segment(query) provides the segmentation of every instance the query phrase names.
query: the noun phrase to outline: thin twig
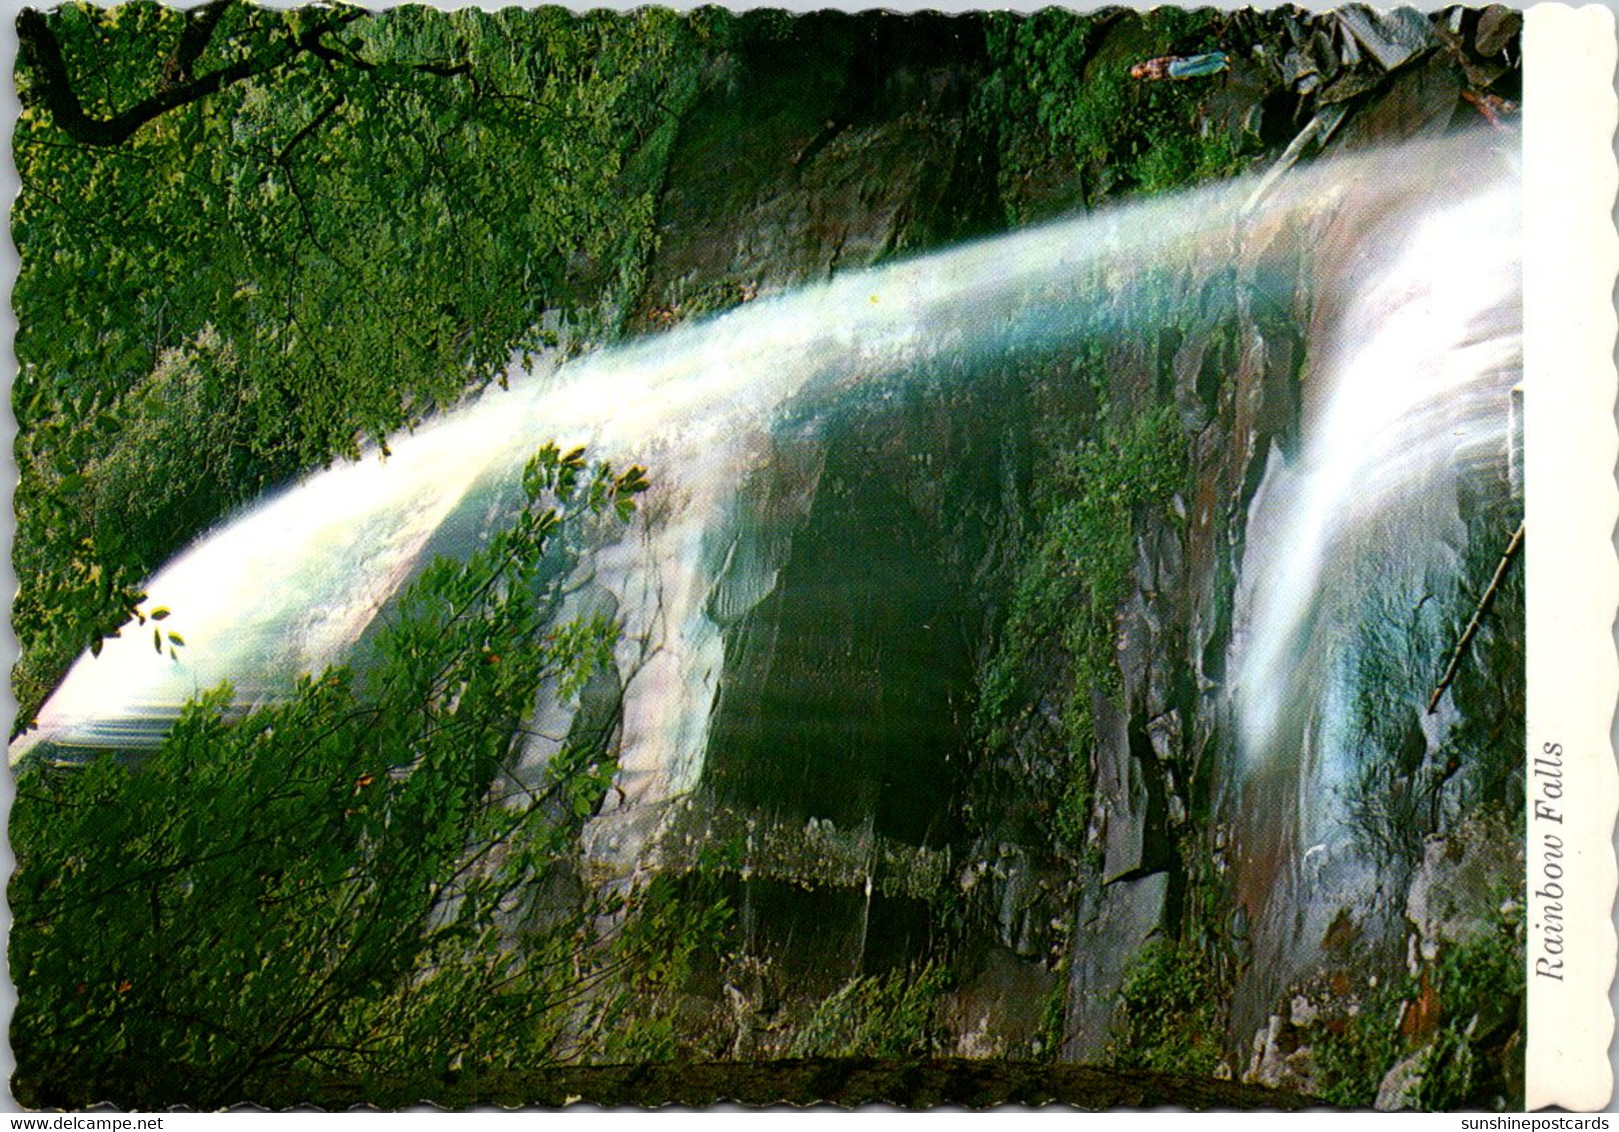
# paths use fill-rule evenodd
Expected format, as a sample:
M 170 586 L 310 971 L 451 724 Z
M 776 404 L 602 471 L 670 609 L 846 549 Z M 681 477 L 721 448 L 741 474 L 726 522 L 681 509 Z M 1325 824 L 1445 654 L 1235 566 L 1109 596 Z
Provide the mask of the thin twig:
M 1521 521 L 1498 564 L 1491 580 L 1480 599 L 1451 657 L 1444 674 L 1433 691 L 1428 706 L 1428 714 L 1433 714 L 1437 709 L 1438 702 L 1455 677 L 1468 647 L 1492 604 L 1495 595 L 1523 542 L 1525 526 Z

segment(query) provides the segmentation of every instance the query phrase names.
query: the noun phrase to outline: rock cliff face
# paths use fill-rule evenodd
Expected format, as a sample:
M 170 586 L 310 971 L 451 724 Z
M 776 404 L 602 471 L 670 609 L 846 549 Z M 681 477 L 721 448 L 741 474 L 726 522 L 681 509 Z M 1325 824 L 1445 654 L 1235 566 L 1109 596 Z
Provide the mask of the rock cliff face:
M 999 367 L 946 367 L 799 440 L 782 432 L 766 465 L 782 469 L 781 505 L 795 517 L 775 547 L 772 592 L 721 623 L 726 649 L 702 783 L 664 833 L 666 867 L 694 867 L 707 847 L 727 846 L 733 898 L 742 909 L 752 978 L 727 985 L 747 1040 L 712 1015 L 716 1048 L 771 1053 L 770 1004 L 830 993 L 849 979 L 942 962 L 954 972 L 943 1010 L 954 1054 L 1119 1059 L 1120 1002 L 1149 946 L 1197 957 L 1218 1002 L 1206 1070 L 1356 1101 L 1327 1089 L 1361 1024 L 1404 1053 L 1379 1100 L 1415 1104 L 1441 1030 L 1416 1014 L 1450 1018 L 1451 1004 L 1427 1005 L 1447 954 L 1486 935 L 1513 893 L 1459 904 L 1443 896 L 1463 872 L 1482 890 L 1514 874 L 1511 857 L 1493 858 L 1478 829 L 1517 830 L 1515 742 L 1521 749 L 1521 596 L 1510 578 L 1446 702 L 1446 728 L 1425 730 L 1403 683 L 1383 688 L 1399 721 L 1376 735 L 1355 862 L 1311 857 L 1293 825 L 1265 808 L 1293 798 L 1288 785 L 1239 775 L 1229 672 L 1250 512 L 1273 464 L 1295 453 L 1314 399 L 1310 347 L 1338 315 L 1323 270 L 1340 248 L 1377 237 L 1339 200 L 1300 226 L 1248 225 L 1221 261 L 1181 265 L 1158 285 L 1161 313 L 1150 332 L 1106 336 Z M 757 20 L 735 51 L 715 59 L 677 147 L 660 210 L 661 244 L 631 328 L 647 331 L 829 275 L 991 231 L 1007 216 L 1042 216 L 1098 203 L 1106 189 L 1050 154 L 1006 175 L 1002 155 L 1026 149 L 1030 123 L 986 120 L 973 93 L 995 78 L 982 18 L 823 15 Z M 1359 8 L 1339 15 L 1240 15 L 1226 28 L 1232 70 L 1209 87 L 1207 122 L 1258 139 L 1254 167 L 1281 175 L 1298 160 L 1499 121 L 1511 112 L 1516 27 L 1504 11 L 1379 15 Z M 1170 413 L 1185 469 L 1165 505 L 1133 510 L 1127 586 L 1115 612 L 1112 679 L 1077 691 L 1071 651 L 1034 648 L 1016 673 L 1031 708 L 1011 742 L 990 742 L 974 718 L 1022 568 L 1040 538 L 1051 467 L 1067 450 L 1156 410 Z M 1447 544 L 1461 584 L 1440 602 L 1446 638 L 1466 616 L 1516 520 L 1504 465 L 1444 505 Z M 1487 1103 L 1511 1093 L 1516 1029 L 1496 1018 L 1473 1085 Z M 1403 977 L 1421 984 L 1385 1024 L 1370 990 Z M 1096 56 L 1128 50 L 1133 16 L 1102 21 Z M 1055 832 L 1078 758 L 1086 788 L 1072 834 Z M 1076 756 L 1063 718 L 1085 714 L 1092 742 Z
M 982 29 L 972 20 L 933 16 L 864 18 L 829 11 L 795 19 L 768 13 L 742 20 L 750 29 L 737 48 L 710 62 L 704 95 L 684 123 L 659 208 L 660 247 L 633 328 L 654 327 L 986 230 L 996 222 L 994 149 L 968 116 L 969 96 L 986 68 Z

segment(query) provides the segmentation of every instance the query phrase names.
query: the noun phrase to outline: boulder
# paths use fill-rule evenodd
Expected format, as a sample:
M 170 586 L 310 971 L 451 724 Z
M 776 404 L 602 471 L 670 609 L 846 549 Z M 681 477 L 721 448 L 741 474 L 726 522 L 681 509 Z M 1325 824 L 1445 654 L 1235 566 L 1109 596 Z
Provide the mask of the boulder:
M 1317 1071 L 1313 1051 L 1303 1040 L 1300 1027 L 1279 1015 L 1272 1015 L 1266 1026 L 1256 1033 L 1249 1067 L 1243 1078 L 1244 1082 L 1304 1094 L 1317 1093 L 1316 1075 Z
M 1413 1106 L 1434 1047 L 1430 1045 L 1423 1047 L 1394 1065 L 1383 1078 L 1373 1107 L 1379 1111 L 1399 1111 Z

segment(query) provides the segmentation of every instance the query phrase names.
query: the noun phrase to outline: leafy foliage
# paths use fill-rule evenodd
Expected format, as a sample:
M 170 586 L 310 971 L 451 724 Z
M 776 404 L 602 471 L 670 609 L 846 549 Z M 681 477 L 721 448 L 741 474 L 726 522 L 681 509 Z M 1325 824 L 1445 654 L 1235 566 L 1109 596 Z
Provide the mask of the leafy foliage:
M 1401 1043 L 1397 1023 L 1403 985 L 1386 979 L 1363 996 L 1352 1016 L 1345 1017 L 1316 1037 L 1312 1047 L 1322 1097 L 1330 1103 L 1347 1108 L 1369 1108 L 1374 1104 L 1383 1076 L 1401 1057 Z
M 1231 140 L 1205 126 L 1202 109 L 1210 86 L 1194 82 L 1139 82 L 1128 77 L 1132 63 L 1172 53 L 1193 53 L 1218 47 L 1224 17 L 1219 12 L 1163 6 L 1141 13 L 1110 10 L 1084 14 L 1049 7 L 1026 17 L 1002 12 L 988 18 L 987 41 L 995 76 L 979 109 L 982 114 L 1002 120 L 1026 117 L 1039 124 L 1043 153 L 1010 152 L 1007 171 L 1014 173 L 1029 162 L 1052 159 L 1087 170 L 1092 201 L 1115 185 L 1155 193 L 1231 175 L 1241 169 L 1241 158 Z
M 658 936 L 658 922 L 640 924 L 627 942 L 603 939 L 601 925 L 627 913 L 626 899 L 578 897 L 570 880 L 579 824 L 597 808 L 616 768 L 591 748 L 565 749 L 535 782 L 512 775 L 510 757 L 543 679 L 575 687 L 606 657 L 617 628 L 600 619 L 544 635 L 557 612 L 561 582 L 544 560 L 565 525 L 631 506 L 647 483 L 639 467 L 618 475 L 548 446 L 528 466 L 529 507 L 466 564 L 438 560 L 408 592 L 364 676 L 338 669 L 303 681 L 290 701 L 232 719 L 229 688 L 214 689 L 186 709 L 165 745 L 142 766 L 109 755 L 84 768 L 29 767 L 21 775 L 10 828 L 19 863 L 10 885 L 12 973 L 19 995 L 11 1038 L 30 1103 L 82 1105 L 110 1099 L 147 1108 L 176 1100 L 205 1107 L 261 1095 L 287 1077 L 366 1078 L 546 1064 L 569 1046 L 584 1005 L 612 1001 L 615 980 Z
M 1362 998 L 1356 1011 L 1313 1041 L 1322 1095 L 1329 1102 L 1346 1107 L 1371 1107 L 1387 1072 L 1405 1057 L 1416 1057 L 1417 1079 L 1408 1103 L 1422 1112 L 1522 1106 L 1522 1037 L 1525 989 L 1523 905 L 1520 892 L 1503 899 L 1475 938 L 1444 944 L 1436 962 L 1415 975 L 1385 981 Z M 1436 1031 L 1415 1048 L 1401 1033 L 1402 1012 L 1425 994 L 1438 1004 L 1440 1019 Z
M 578 1051 L 590 1059 L 613 1064 L 637 1064 L 679 1057 L 695 1037 L 688 1019 L 681 1018 L 681 1005 L 699 962 L 713 955 L 732 920 L 729 902 L 700 884 L 690 889 L 667 875 L 660 875 L 634 897 L 625 927 L 612 944 L 611 956 L 618 973 L 598 998 L 583 1029 Z
M 78 3 L 24 15 L 17 79 L 24 107 L 12 141 L 22 187 L 11 220 L 22 264 L 13 298 L 18 319 L 16 569 L 22 587 L 13 614 L 25 658 L 14 679 L 24 722 L 67 662 L 130 617 L 143 578 L 180 544 L 268 485 L 358 451 L 498 376 L 512 361 L 552 343 L 564 323 L 583 333 L 610 331 L 653 245 L 652 202 L 680 114 L 694 92 L 699 31 L 669 10 L 578 16 L 561 9 L 444 12 L 417 5 L 373 13 L 341 6 L 273 9 L 224 0 L 188 12 L 134 0 L 111 9 Z
M 1062 1044 L 1066 1036 L 1067 1020 L 1067 995 L 1069 979 L 1069 965 L 1066 953 L 1052 966 L 1057 979 L 1053 986 L 1041 999 L 1035 1051 L 1036 1057 L 1042 1061 L 1055 1061 L 1061 1052 Z
M 1108 1047 L 1109 1060 L 1116 1066 L 1187 1076 L 1213 1076 L 1221 1057 L 1221 996 L 1211 966 L 1195 948 L 1159 939 L 1145 947 L 1133 960 L 1120 992 L 1121 1002 L 1116 1018 L 1117 1038 Z

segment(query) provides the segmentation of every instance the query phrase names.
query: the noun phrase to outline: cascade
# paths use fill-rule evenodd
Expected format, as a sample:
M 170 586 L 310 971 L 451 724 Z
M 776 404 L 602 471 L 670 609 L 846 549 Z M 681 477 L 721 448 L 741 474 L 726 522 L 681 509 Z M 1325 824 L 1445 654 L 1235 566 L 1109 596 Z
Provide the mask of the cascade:
M 1330 281 L 1335 309 L 1312 353 L 1303 446 L 1294 461 L 1275 455 L 1251 511 L 1238 605 L 1233 697 L 1245 774 L 1260 778 L 1292 765 L 1290 806 L 1308 808 L 1352 754 L 1321 716 L 1356 689 L 1328 648 L 1332 627 L 1369 601 L 1403 602 L 1411 588 L 1451 567 L 1443 537 L 1391 568 L 1381 549 L 1432 529 L 1427 505 L 1472 461 L 1498 446 L 1515 365 L 1515 194 L 1492 176 L 1462 194 L 1440 171 L 1492 160 L 1502 135 L 1478 135 L 1320 163 L 1268 184 L 1261 199 L 1243 182 L 1123 205 L 759 298 L 733 311 L 524 375 L 358 461 L 311 474 L 205 535 L 149 580 L 147 608 L 165 605 L 188 643 L 171 659 L 133 627 L 78 662 L 10 752 L 13 760 L 155 746 L 186 699 L 228 678 L 244 705 L 284 696 L 298 675 L 348 661 L 379 613 L 432 555 L 465 554 L 511 509 L 522 464 L 539 444 L 586 445 L 593 458 L 646 465 L 654 486 L 629 530 L 590 553 L 574 607 L 610 608 L 624 626 L 616 660 L 623 688 L 618 788 L 605 811 L 641 812 L 691 791 L 703 769 L 714 703 L 725 670 L 724 630 L 769 594 L 790 551 L 792 531 L 820 487 L 813 445 L 832 413 L 879 412 L 903 384 L 951 363 L 1055 349 L 1080 335 L 1146 333 L 1162 271 L 1208 272 L 1229 259 L 1237 231 L 1257 225 L 1288 227 L 1340 208 L 1421 218 L 1375 271 L 1363 252 Z M 629 827 L 598 853 L 627 867 L 647 831 Z M 541 767 L 554 740 L 531 739 L 523 765 Z M 578 705 L 541 702 L 535 711 L 563 723 Z M 764 468 L 786 450 L 808 452 L 798 468 Z M 757 496 L 769 470 L 780 496 L 766 507 Z M 1318 816 L 1306 815 L 1296 836 L 1317 838 Z
M 1237 764 L 1228 792 L 1238 845 L 1237 900 L 1252 919 L 1253 947 L 1275 959 L 1254 998 L 1262 1002 L 1321 961 L 1335 922 L 1356 924 L 1364 944 L 1403 933 L 1404 878 L 1425 834 L 1437 831 L 1443 783 L 1458 767 L 1446 745 L 1460 718 L 1449 694 L 1433 699 L 1451 650 L 1490 575 L 1472 576 L 1508 548 L 1521 512 L 1512 485 L 1514 400 L 1522 369 L 1518 184 L 1504 155 L 1498 174 L 1474 177 L 1439 205 L 1409 202 L 1376 221 L 1358 256 L 1326 267 L 1316 281 L 1317 303 L 1332 311 L 1301 375 L 1304 399 L 1296 452 L 1273 450 L 1248 510 L 1228 664 Z

